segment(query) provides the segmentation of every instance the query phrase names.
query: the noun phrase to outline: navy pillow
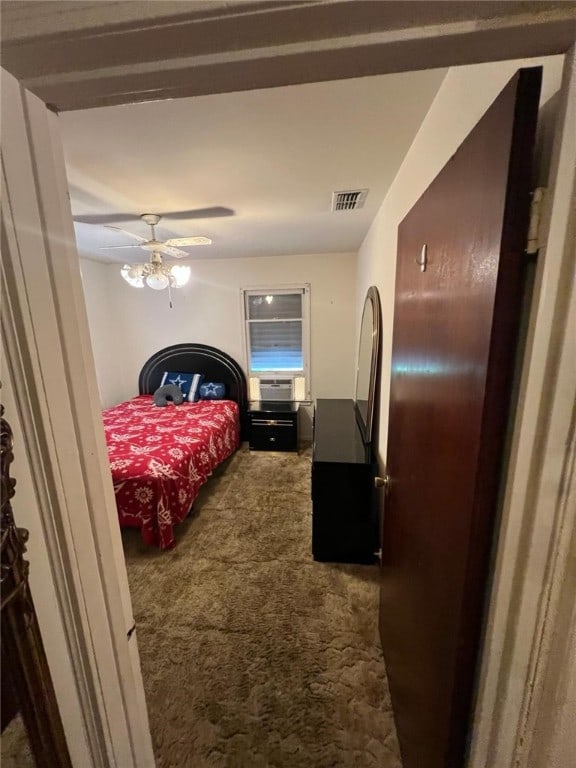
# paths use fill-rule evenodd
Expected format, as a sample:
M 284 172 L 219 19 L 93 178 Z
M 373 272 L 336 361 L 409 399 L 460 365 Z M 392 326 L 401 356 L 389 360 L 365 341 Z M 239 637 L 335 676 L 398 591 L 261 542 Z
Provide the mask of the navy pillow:
M 173 384 L 179 386 L 186 400 L 193 402 L 198 401 L 200 397 L 199 388 L 203 378 L 203 374 L 180 372 L 164 372 L 160 385 Z
M 201 384 L 199 390 L 201 399 L 206 400 L 215 400 L 224 399 L 226 394 L 226 389 L 224 383 L 212 382 L 206 382 Z

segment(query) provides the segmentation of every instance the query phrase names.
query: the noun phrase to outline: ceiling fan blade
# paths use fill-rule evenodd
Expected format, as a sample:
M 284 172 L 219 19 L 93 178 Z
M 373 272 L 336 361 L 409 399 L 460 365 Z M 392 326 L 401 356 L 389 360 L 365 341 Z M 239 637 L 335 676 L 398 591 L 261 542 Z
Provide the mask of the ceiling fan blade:
M 225 217 L 234 215 L 235 211 L 232 209 L 220 206 L 169 212 L 158 214 L 161 218 L 165 218 L 175 220 L 184 220 L 202 218 L 210 218 Z M 125 213 L 110 213 L 106 214 L 91 214 L 75 216 L 73 218 L 75 222 L 90 224 L 109 224 L 119 222 L 137 221 L 141 219 L 141 214 Z
M 92 214 L 76 216 L 73 216 L 73 220 L 80 223 L 91 224 L 96 224 L 107 225 L 116 222 L 139 221 L 141 216 L 130 213 L 110 213 L 108 214 Z
M 178 247 L 189 246 L 208 245 L 212 243 L 212 239 L 202 236 L 191 236 L 193 237 L 173 238 L 169 239 L 165 241 L 165 245 Z
M 114 227 L 109 224 L 104 224 L 105 229 L 112 229 L 116 232 L 120 232 L 127 237 L 131 237 L 133 241 L 134 240 L 138 240 L 139 243 L 146 243 L 149 241 L 140 235 L 136 235 L 132 232 L 128 232 L 124 229 L 120 229 L 120 227 Z
M 103 246 L 99 247 L 100 250 L 111 249 L 117 249 L 136 248 L 140 248 L 143 246 L 136 244 L 131 244 L 129 245 L 121 245 Z
M 177 220 L 182 220 L 202 218 L 212 218 L 232 216 L 236 212 L 232 209 L 220 206 L 219 206 L 183 211 L 167 212 L 161 214 L 162 218 Z
M 154 250 L 162 253 L 176 258 L 180 258 L 188 256 L 189 254 L 179 249 L 169 246 L 165 244 L 159 244 L 154 246 Z

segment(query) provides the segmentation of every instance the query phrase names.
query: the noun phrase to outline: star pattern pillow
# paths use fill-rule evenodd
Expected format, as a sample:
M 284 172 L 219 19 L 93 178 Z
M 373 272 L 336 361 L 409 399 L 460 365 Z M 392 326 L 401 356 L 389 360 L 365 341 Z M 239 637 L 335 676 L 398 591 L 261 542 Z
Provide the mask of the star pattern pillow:
M 200 385 L 200 397 L 204 400 L 217 400 L 224 399 L 226 392 L 224 383 L 212 382 L 205 382 Z
M 191 402 L 197 402 L 200 398 L 200 394 L 199 389 L 203 378 L 203 374 L 182 372 L 170 372 L 166 371 L 163 376 L 160 385 L 173 384 L 180 387 L 185 399 Z

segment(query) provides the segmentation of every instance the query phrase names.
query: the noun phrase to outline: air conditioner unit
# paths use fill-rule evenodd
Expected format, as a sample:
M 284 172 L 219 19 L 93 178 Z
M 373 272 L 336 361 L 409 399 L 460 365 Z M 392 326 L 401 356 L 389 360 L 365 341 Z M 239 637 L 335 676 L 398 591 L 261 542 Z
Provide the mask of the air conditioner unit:
M 291 401 L 293 398 L 293 379 L 260 379 L 260 400 L 265 401 Z
M 302 401 L 306 400 L 306 378 L 299 376 L 290 379 L 250 377 L 249 382 L 249 399 L 252 401 Z

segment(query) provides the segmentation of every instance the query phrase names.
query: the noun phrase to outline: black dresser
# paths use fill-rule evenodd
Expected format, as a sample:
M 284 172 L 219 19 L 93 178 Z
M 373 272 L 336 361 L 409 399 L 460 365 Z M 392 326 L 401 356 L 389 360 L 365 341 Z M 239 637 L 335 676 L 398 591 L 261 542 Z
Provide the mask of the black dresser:
M 321 561 L 353 563 L 375 563 L 378 546 L 378 518 L 376 505 L 375 480 L 377 469 L 371 446 L 364 445 L 357 422 L 354 401 L 350 399 L 321 399 L 317 401 L 314 422 L 314 439 L 312 469 L 312 486 L 313 520 L 312 546 L 314 559 Z

